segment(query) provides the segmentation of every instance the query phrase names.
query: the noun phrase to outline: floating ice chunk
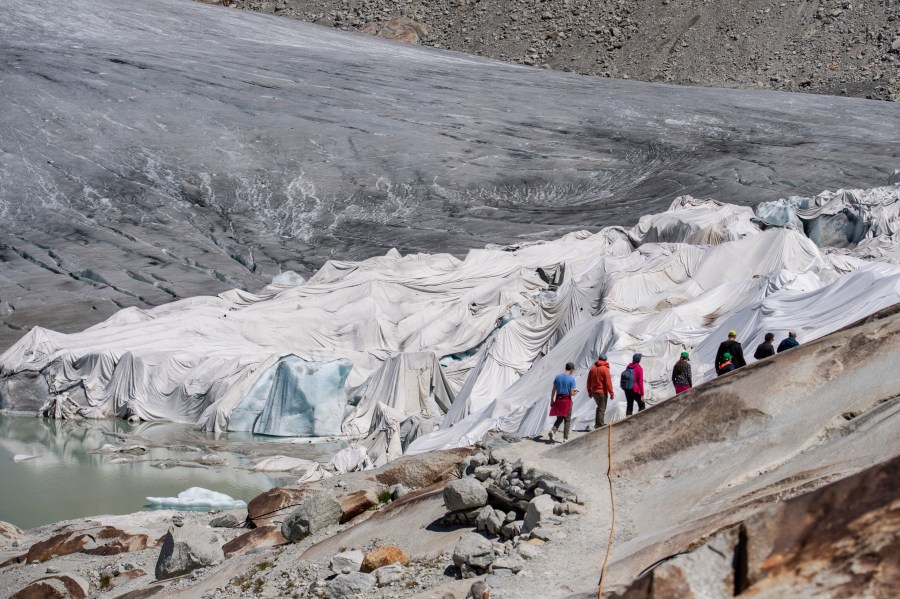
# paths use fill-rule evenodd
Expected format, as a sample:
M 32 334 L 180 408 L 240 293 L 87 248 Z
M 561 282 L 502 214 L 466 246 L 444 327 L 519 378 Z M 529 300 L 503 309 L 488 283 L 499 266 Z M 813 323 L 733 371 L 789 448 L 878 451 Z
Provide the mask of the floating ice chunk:
M 25 461 L 37 458 L 38 457 L 40 457 L 36 455 L 20 454 L 16 454 L 13 458 L 13 462 L 18 462 Z
M 178 509 L 195 508 L 238 509 L 246 507 L 246 501 L 236 500 L 228 495 L 199 487 L 192 487 L 180 493 L 175 497 L 146 497 L 151 507 L 164 508 L 174 508 Z

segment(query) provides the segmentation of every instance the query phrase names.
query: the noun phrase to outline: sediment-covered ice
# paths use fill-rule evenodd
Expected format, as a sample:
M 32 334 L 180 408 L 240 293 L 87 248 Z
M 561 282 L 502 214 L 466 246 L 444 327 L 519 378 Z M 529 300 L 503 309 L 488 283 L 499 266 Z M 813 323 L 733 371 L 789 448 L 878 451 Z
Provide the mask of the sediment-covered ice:
M 446 254 L 403 255 L 395 251 L 359 262 L 331 261 L 307 281 L 281 280 L 254 294 L 235 290 L 212 297 L 198 297 L 147 310 L 126 309 L 82 333 L 66 335 L 36 327 L 0 357 L 2 401 L 15 406 L 16 396 L 8 392 L 41 374 L 48 398 L 66 392 L 90 416 L 190 422 L 210 431 L 241 431 L 290 436 L 350 435 L 361 439 L 329 465 L 306 470 L 305 477 L 378 465 L 401 454 L 472 443 L 493 427 L 528 436 L 548 429 L 547 403 L 550 381 L 567 361 L 574 361 L 580 386 L 598 351 L 607 353 L 615 378 L 636 350 L 643 354 L 650 404 L 671 397 L 670 370 L 682 350 L 691 352 L 695 384 L 711 377 L 715 349 L 728 330 L 736 329 L 749 357 L 767 331 L 780 337 L 796 329 L 801 342 L 817 338 L 900 300 L 900 267 L 892 256 L 897 240 L 900 185 L 867 190 L 853 190 L 760 205 L 758 212 L 712 200 L 678 197 L 666 213 L 644 216 L 634 228 L 608 227 L 596 233 L 576 232 L 555 240 L 473 250 L 462 260 Z M 584 393 L 575 398 L 575 428 L 593 423 L 594 402 Z
M 255 472 L 274 472 L 305 471 L 316 465 L 316 462 L 300 458 L 280 455 L 265 458 L 254 464 L 250 469 Z
M 246 507 L 246 502 L 234 499 L 228 495 L 199 487 L 191 487 L 174 497 L 147 497 L 148 504 L 153 507 L 158 508 L 190 509 L 195 508 L 222 509 L 238 509 Z

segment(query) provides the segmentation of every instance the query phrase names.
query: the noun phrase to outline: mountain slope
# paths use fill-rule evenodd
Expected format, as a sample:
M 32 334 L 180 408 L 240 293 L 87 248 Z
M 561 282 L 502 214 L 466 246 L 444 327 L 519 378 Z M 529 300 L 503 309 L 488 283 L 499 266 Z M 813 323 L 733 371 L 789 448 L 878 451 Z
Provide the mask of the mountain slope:
M 223 3 L 356 31 L 401 15 L 417 20 L 428 29 L 423 44 L 520 63 L 588 74 L 690 85 L 738 88 L 763 88 L 900 101 L 900 4 L 891 0 L 817 0 L 714 2 L 705 0 L 634 2 L 567 0 L 443 0 L 410 4 L 388 0 L 236 0 Z
M 39 0 L 27 3 L 0 1 L 0 92 L 5 114 L 0 124 L 0 347 L 5 347 L 36 324 L 67 333 L 98 322 L 125 306 L 149 307 L 176 299 L 233 288 L 258 289 L 284 269 L 309 274 L 327 258 L 361 259 L 395 246 L 403 252 L 444 251 L 459 254 L 485 243 L 549 237 L 576 229 L 634 223 L 641 214 L 662 210 L 678 194 L 712 195 L 740 205 L 838 187 L 882 185 L 898 161 L 900 112 L 894 104 L 771 93 L 671 87 L 534 70 L 479 58 L 396 44 L 285 19 L 183 1 Z

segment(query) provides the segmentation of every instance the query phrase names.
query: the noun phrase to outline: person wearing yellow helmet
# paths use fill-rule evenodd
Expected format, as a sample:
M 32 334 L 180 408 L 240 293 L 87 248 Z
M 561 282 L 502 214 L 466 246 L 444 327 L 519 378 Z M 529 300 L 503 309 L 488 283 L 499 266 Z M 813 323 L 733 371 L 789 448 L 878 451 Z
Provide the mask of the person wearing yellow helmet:
M 733 330 L 728 332 L 728 339 L 720 344 L 716 356 L 715 362 L 717 375 L 724 374 L 719 370 L 719 365 L 726 361 L 724 358 L 725 353 L 731 354 L 729 360 L 734 369 L 746 366 L 741 343 L 736 340 L 737 332 Z

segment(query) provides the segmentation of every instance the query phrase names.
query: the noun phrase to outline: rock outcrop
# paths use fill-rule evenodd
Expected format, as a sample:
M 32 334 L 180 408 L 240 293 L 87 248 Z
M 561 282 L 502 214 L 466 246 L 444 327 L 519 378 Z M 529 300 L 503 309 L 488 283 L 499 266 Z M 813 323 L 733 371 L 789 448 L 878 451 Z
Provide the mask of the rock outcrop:
M 254 497 L 247 505 L 248 521 L 254 526 L 259 526 L 270 523 L 274 520 L 282 520 L 305 499 L 314 495 L 319 491 L 312 485 L 305 485 L 300 487 L 282 486 L 275 487 Z
M 341 495 L 337 497 L 342 513 L 340 519 L 340 523 L 345 523 L 353 519 L 373 507 L 377 506 L 379 502 L 378 496 L 372 490 L 367 489 Z
M 25 554 L 6 560 L 0 567 L 14 563 L 38 563 L 47 561 L 53 558 L 78 553 L 89 555 L 108 556 L 142 550 L 156 546 L 156 542 L 143 533 L 130 533 L 111 526 L 102 526 L 63 532 L 31 545 Z
M 809 596 L 848 597 L 890 597 L 900 586 L 900 507 L 896 500 L 900 491 L 900 457 L 786 502 L 764 508 L 733 527 L 719 533 L 698 548 L 665 562 L 614 596 L 624 599 L 691 599 L 700 595 L 729 596 L 735 593 L 745 596 L 794 597 Z
M 277 525 L 270 524 L 252 529 L 232 539 L 223 545 L 222 549 L 226 558 L 239 553 L 280 545 L 287 542 L 282 533 L 281 527 Z
M 10 543 L 22 537 L 23 535 L 23 531 L 14 525 L 0 520 L 0 546 Z
M 85 580 L 77 576 L 69 574 L 58 574 L 37 579 L 11 595 L 8 599 L 86 599 L 89 595 L 89 585 Z

